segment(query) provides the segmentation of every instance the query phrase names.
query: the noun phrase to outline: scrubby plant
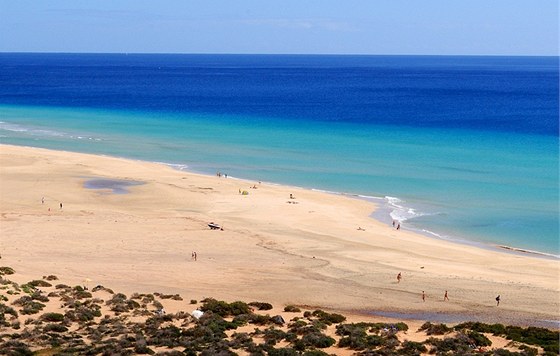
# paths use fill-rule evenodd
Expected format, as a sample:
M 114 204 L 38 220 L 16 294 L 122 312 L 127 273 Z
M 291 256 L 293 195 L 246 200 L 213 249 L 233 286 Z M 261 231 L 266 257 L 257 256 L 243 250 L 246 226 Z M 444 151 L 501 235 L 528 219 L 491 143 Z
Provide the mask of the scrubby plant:
M 191 299 L 190 302 L 191 306 L 193 304 L 197 304 L 198 303 L 197 300 L 193 299 Z
M 269 310 L 273 309 L 273 307 L 270 303 L 260 302 L 251 302 L 247 305 L 257 308 L 259 310 Z
M 419 331 L 425 331 L 427 335 L 443 335 L 451 332 L 454 329 L 449 328 L 447 325 L 443 324 L 433 324 L 430 322 L 425 322 L 419 329 Z
M 314 316 L 318 317 L 320 321 L 321 321 L 327 325 L 336 324 L 346 321 L 346 317 L 340 314 L 332 313 L 328 313 L 321 310 L 316 310 L 311 314 Z
M 267 344 L 274 345 L 278 342 L 282 340 L 286 337 L 286 333 L 283 331 L 279 329 L 273 327 L 269 327 L 263 331 L 263 337 Z
M 51 287 L 52 285 L 52 284 L 46 281 L 42 280 L 33 280 L 27 283 L 27 284 L 34 287 Z
M 46 313 L 41 316 L 41 320 L 49 322 L 60 322 L 64 320 L 64 315 L 59 313 L 51 312 L 50 313 Z
M 43 328 L 44 332 L 51 332 L 62 333 L 68 331 L 69 329 L 63 325 L 57 324 L 48 324 Z
M 402 343 L 399 352 L 400 354 L 409 355 L 420 355 L 421 353 L 425 353 L 428 351 L 426 347 L 423 343 L 410 341 L 407 340 Z
M 324 334 L 319 332 L 314 332 L 306 334 L 302 337 L 302 342 L 307 346 L 311 346 L 317 348 L 326 348 L 331 346 L 337 343 L 335 339 Z
M 244 314 L 250 314 L 251 312 L 250 308 L 248 304 L 244 302 L 238 301 L 232 303 L 228 303 L 224 301 L 219 301 L 212 298 L 208 298 L 203 300 L 203 304 L 200 309 L 205 312 L 210 311 L 223 317 L 234 316 Z
M 15 270 L 13 268 L 9 267 L 2 266 L 4 267 L 0 267 L 0 275 L 10 275 L 15 273 Z
M 43 276 L 43 280 L 44 279 L 48 281 L 58 280 L 58 277 L 54 275 L 50 275 L 46 276 Z
M 293 305 L 287 305 L 284 309 L 285 312 L 301 312 L 301 309 Z
M 426 340 L 426 343 L 433 346 L 433 348 L 429 353 L 443 354 L 447 353 L 458 354 L 469 354 L 469 353 L 475 345 L 473 340 L 466 334 L 462 332 L 458 332 L 458 334 L 454 337 L 450 337 L 442 339 L 438 339 L 431 337 Z
M 107 301 L 106 305 L 110 306 L 111 311 L 118 313 L 130 311 L 141 306 L 137 301 L 127 299 L 126 295 L 120 293 L 116 293 L 118 294 L 113 295 L 112 299 Z
M 268 315 L 253 314 L 249 314 L 249 323 L 257 325 L 267 325 L 271 323 L 271 317 L 267 314 Z
M 491 333 L 496 336 L 502 336 L 507 338 L 507 339 L 532 345 L 536 345 L 542 347 L 545 352 L 550 352 L 554 354 L 559 354 L 560 352 L 558 340 L 560 336 L 558 331 L 549 330 L 545 328 L 533 327 L 524 328 L 516 326 L 505 326 L 501 324 L 487 324 L 475 322 L 469 322 L 456 325 L 454 330 L 459 330 L 466 329 L 482 333 Z
M 491 346 L 492 342 L 484 335 L 476 331 L 467 331 L 467 336 L 472 340 L 473 344 L 480 347 L 487 346 Z

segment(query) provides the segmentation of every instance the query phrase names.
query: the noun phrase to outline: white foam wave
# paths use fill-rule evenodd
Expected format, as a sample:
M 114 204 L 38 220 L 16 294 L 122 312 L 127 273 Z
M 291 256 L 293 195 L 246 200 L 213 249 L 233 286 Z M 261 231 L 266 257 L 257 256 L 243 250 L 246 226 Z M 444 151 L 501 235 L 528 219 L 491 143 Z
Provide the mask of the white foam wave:
M 387 196 L 386 195 L 385 199 L 391 210 L 390 215 L 392 219 L 402 223 L 402 222 L 423 216 L 430 215 L 424 212 L 420 212 L 413 208 L 405 205 L 403 200 L 395 197 Z
M 102 141 L 102 139 L 97 137 L 81 135 L 74 135 L 61 131 L 52 130 L 21 125 L 19 124 L 0 121 L 0 130 L 25 134 L 26 135 L 37 137 L 55 137 L 71 139 L 79 140 Z M 10 137 L 8 136 L 2 136 L 5 137 Z
M 157 162 L 157 161 L 154 163 L 165 165 L 177 170 L 184 171 L 185 171 L 189 170 L 189 166 L 185 164 L 178 164 L 163 162 Z

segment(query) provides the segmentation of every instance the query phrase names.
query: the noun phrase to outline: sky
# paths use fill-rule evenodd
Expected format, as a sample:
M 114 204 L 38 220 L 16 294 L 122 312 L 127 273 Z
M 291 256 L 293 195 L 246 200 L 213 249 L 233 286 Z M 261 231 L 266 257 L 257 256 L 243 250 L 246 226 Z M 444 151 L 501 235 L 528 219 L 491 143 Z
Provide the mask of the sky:
M 483 55 L 558 55 L 559 41 L 559 0 L 302 0 L 95 0 L 0 0 L 0 52 L 209 53 L 272 54 L 356 54 Z

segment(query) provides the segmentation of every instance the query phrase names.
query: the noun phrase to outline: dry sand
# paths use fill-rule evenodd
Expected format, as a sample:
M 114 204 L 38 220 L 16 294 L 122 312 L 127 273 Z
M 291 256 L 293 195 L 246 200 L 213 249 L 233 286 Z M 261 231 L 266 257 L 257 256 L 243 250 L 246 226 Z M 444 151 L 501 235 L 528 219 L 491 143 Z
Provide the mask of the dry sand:
M 447 322 L 470 320 L 525 325 L 557 325 L 560 313 L 559 260 L 492 250 L 434 239 L 403 230 L 397 231 L 368 217 L 376 207 L 366 201 L 291 187 L 188 173 L 157 164 L 100 156 L 0 145 L 0 265 L 14 268 L 21 283 L 53 273 L 66 282 L 81 284 L 89 277 L 89 286 L 102 285 L 124 292 L 146 292 L 179 293 L 186 301 L 208 297 L 226 300 L 263 301 L 279 306 L 294 304 L 327 309 L 349 314 L 381 313 L 402 320 L 406 317 Z M 99 178 L 140 181 L 145 184 L 129 187 L 127 194 L 114 194 L 110 191 L 84 188 L 86 181 Z M 222 225 L 224 230 L 210 230 L 207 225 L 211 221 Z M 503 298 L 498 308 L 494 299 L 499 294 Z M 192 250 L 199 254 L 196 262 L 191 259 Z M 447 289 L 450 301 L 442 301 Z M 239 195 L 239 189 L 248 191 L 249 195 Z M 403 277 L 399 284 L 396 277 L 400 271 Z M 424 303 L 421 297 L 423 289 L 427 297 Z

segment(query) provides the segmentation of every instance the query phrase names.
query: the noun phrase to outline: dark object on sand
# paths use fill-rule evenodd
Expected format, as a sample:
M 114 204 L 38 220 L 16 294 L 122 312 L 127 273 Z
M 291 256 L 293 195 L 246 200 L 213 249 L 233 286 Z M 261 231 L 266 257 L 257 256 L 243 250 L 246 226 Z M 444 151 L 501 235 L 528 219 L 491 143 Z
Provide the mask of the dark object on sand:
M 278 325 L 283 325 L 285 322 L 282 316 L 280 315 L 276 315 L 271 318 L 271 321 Z
M 213 230 L 221 229 L 221 226 L 220 225 L 213 222 L 212 222 L 207 225 Z

